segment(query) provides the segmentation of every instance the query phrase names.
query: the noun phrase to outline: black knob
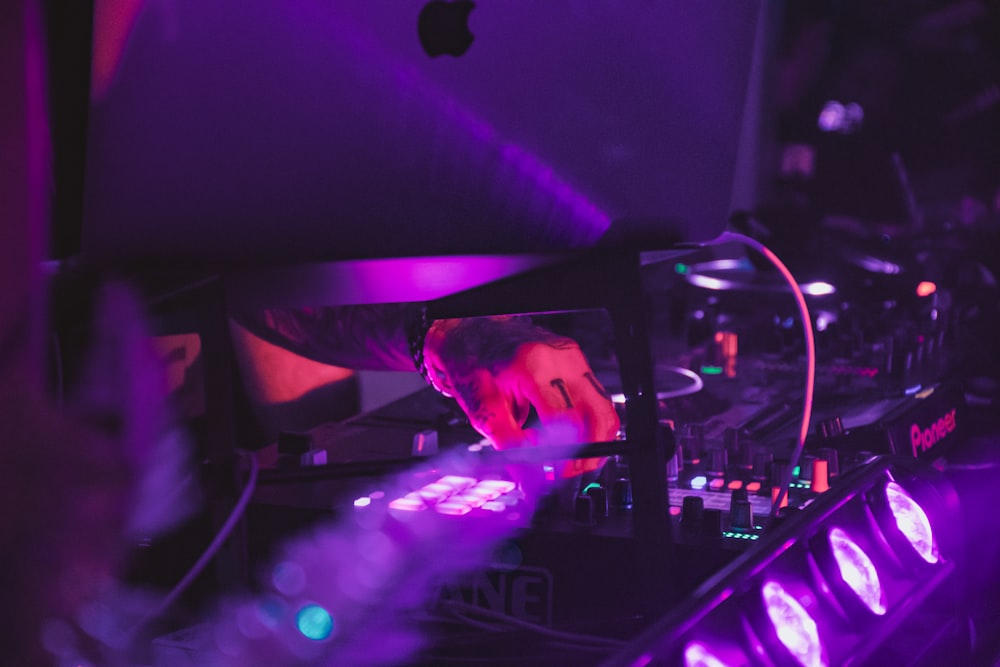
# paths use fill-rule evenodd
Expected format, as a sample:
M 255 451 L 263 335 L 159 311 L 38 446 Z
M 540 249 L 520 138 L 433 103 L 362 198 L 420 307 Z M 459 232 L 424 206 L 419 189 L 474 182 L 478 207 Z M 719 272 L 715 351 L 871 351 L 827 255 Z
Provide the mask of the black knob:
M 749 500 L 748 492 L 744 487 L 739 489 L 734 489 L 731 493 L 730 510 L 730 514 L 735 513 L 736 503 Z
M 727 450 L 718 448 L 713 448 L 708 450 L 708 460 L 707 471 L 711 476 L 720 477 L 725 474 L 727 466 Z
M 617 509 L 630 509 L 633 505 L 631 482 L 628 478 L 619 478 L 612 484 L 611 505 Z
M 726 428 L 724 435 L 725 448 L 728 452 L 728 460 L 732 462 L 737 466 L 741 468 L 748 469 L 752 466 L 753 449 L 751 441 L 736 428 Z
M 700 530 L 704 508 L 704 500 L 699 496 L 685 496 L 682 502 L 681 525 L 684 530 L 692 531 L 696 531 Z
M 817 458 L 812 455 L 804 455 L 800 457 L 799 468 L 799 479 L 805 481 L 811 481 L 813 476 L 813 461 Z
M 700 459 L 703 453 L 704 443 L 704 424 L 687 423 L 680 430 L 676 440 L 678 444 L 683 450 L 684 455 L 690 461 L 695 461 Z
M 679 471 L 683 468 L 681 447 L 678 445 L 675 449 L 674 455 L 669 458 L 666 463 L 666 480 L 676 482 L 679 477 Z
M 754 523 L 752 506 L 749 500 L 740 500 L 733 503 L 734 508 L 730 515 L 731 523 L 731 527 L 735 530 L 754 530 Z
M 751 473 L 751 479 L 758 481 L 764 481 L 768 478 L 773 457 L 771 451 L 759 451 L 754 453 L 753 458 L 753 463 Z

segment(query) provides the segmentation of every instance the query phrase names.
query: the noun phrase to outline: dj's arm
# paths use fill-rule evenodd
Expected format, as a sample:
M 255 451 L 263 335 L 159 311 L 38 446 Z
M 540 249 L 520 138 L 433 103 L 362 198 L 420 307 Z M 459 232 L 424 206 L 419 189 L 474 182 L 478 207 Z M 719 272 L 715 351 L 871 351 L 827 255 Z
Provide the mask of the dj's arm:
M 409 344 L 410 333 L 420 315 L 420 307 L 412 304 L 376 304 L 370 305 L 293 309 L 273 309 L 235 314 L 232 319 L 241 327 L 262 340 L 317 363 L 355 369 L 413 371 L 415 367 Z
M 501 450 L 531 444 L 567 444 L 610 441 L 616 438 L 620 422 L 608 397 L 576 341 L 533 324 L 528 318 L 504 316 L 424 321 L 419 306 L 408 303 L 297 310 L 270 310 L 239 319 L 240 324 L 259 339 L 310 361 L 356 368 L 421 371 L 439 392 L 455 398 L 475 428 Z M 284 370 L 283 377 L 305 381 L 309 374 Z M 525 427 L 532 408 L 538 417 L 539 428 Z

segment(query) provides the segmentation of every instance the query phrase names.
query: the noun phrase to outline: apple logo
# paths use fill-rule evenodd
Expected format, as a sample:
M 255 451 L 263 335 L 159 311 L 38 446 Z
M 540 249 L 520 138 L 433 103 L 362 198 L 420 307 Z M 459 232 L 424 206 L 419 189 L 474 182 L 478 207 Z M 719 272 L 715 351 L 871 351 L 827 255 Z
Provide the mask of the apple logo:
M 471 0 L 432 0 L 423 7 L 418 18 L 418 34 L 421 45 L 428 55 L 435 57 L 445 54 L 455 57 L 462 55 L 468 50 L 474 39 L 468 25 L 468 18 L 475 5 Z

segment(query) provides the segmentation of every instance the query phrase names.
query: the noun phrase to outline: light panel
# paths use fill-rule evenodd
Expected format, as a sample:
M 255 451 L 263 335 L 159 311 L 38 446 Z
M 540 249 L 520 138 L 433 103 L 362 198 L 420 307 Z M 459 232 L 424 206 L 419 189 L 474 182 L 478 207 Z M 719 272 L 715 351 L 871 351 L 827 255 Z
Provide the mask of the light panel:
M 930 522 L 922 507 L 896 482 L 892 481 L 886 485 L 885 493 L 889 506 L 899 530 L 920 556 L 927 562 L 933 564 L 940 560 L 938 549 Z
M 961 510 L 953 484 L 922 461 L 903 457 L 874 457 L 840 477 L 837 484 L 794 513 L 766 527 L 755 544 L 691 593 L 686 600 L 636 638 L 618 659 L 605 663 L 605 667 L 630 667 L 638 656 L 655 656 L 659 664 L 712 665 L 800 665 L 808 667 L 849 664 L 879 664 L 927 654 L 931 647 L 961 663 L 968 644 L 959 633 L 927 633 L 921 618 L 940 618 L 940 602 L 962 561 Z M 735 654 L 722 650 L 733 646 Z
M 761 595 L 767 613 L 779 640 L 803 667 L 827 667 L 828 663 L 825 650 L 820 638 L 817 623 L 801 604 L 778 583 L 774 581 L 768 581 L 761 587 Z
M 830 546 L 841 576 L 844 581 L 870 611 L 878 615 L 883 615 L 887 612 L 886 596 L 881 584 L 876 567 L 871 559 L 845 531 L 839 528 L 832 528 L 829 534 Z

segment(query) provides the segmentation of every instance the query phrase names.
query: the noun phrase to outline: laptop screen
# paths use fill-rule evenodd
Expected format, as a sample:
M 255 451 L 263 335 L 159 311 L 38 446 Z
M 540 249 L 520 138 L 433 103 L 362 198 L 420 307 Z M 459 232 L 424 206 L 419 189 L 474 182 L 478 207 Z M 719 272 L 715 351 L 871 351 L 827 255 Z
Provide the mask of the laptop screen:
M 678 240 L 706 240 L 719 234 L 731 210 L 758 32 L 759 3 L 691 3 L 680 0 L 616 2 L 485 0 L 464 8 L 472 41 L 462 55 L 431 55 L 436 44 L 418 29 L 427 0 L 379 1 L 286 0 L 267 3 L 189 0 L 96 0 L 82 252 L 104 260 L 139 260 L 269 262 L 533 251 L 586 246 L 598 242 L 612 226 L 638 221 Z

